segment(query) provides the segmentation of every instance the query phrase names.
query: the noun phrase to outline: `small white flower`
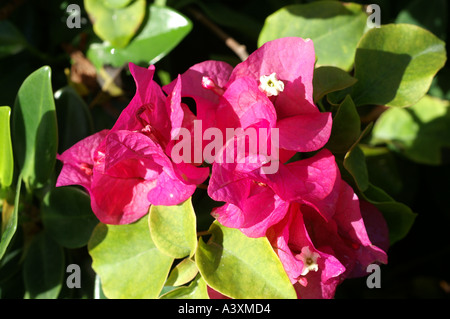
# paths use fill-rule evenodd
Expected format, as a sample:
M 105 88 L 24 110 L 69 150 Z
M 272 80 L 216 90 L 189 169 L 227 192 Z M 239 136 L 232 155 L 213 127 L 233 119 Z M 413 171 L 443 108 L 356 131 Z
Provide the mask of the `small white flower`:
M 308 271 L 318 271 L 318 267 L 317 260 L 320 256 L 317 252 L 311 252 L 309 248 L 309 246 L 306 246 L 302 248 L 301 253 L 299 256 L 300 259 L 303 263 L 303 267 L 301 275 L 304 276 L 310 272 Z
M 260 77 L 260 82 L 259 89 L 264 92 L 265 92 L 267 96 L 276 96 L 281 92 L 284 90 L 284 83 L 280 80 L 277 79 L 276 74 L 277 73 L 273 73 L 268 76 L 264 75 Z

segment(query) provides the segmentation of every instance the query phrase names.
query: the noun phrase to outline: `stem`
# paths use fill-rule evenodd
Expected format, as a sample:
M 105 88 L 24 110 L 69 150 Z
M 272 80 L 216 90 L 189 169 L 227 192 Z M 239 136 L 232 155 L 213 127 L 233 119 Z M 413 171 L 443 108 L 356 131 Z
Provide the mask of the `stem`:
M 325 108 L 321 100 L 320 99 L 317 103 L 318 106 L 321 112 L 326 112 Z
M 197 232 L 197 237 L 210 235 L 210 232 L 208 231 L 201 231 Z
M 239 43 L 220 28 L 205 16 L 199 11 L 191 7 L 187 9 L 198 21 L 202 23 L 218 36 L 222 40 L 223 40 L 228 47 L 239 57 L 242 62 L 247 59 L 249 55 L 246 49 L 246 46 Z

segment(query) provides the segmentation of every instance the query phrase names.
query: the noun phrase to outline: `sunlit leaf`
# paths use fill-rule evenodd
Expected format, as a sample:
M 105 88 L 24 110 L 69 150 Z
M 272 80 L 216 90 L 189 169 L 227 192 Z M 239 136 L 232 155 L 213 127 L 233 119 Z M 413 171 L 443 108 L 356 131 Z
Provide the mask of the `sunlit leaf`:
M 98 69 L 103 65 L 111 65 L 115 67 L 119 67 L 129 62 L 154 64 L 166 55 L 189 33 L 192 28 L 192 24 L 189 19 L 172 9 L 165 7 L 150 5 L 148 9 L 149 13 L 146 17 L 139 32 L 127 46 L 122 48 L 106 42 L 100 43 L 94 43 L 88 48 L 87 56 Z
M 358 81 L 353 87 L 352 97 L 357 106 L 371 104 L 402 107 L 415 104 L 426 94 L 436 73 L 444 66 L 446 59 L 445 43 L 428 31 L 417 26 L 405 24 L 391 24 L 372 29 L 365 34 L 358 45 L 355 58 L 355 77 Z
M 252 298 L 259 299 L 282 298 L 296 298 L 296 293 L 280 261 L 266 238 L 250 238 L 246 236 L 239 230 L 225 227 L 216 222 L 211 225 L 209 232 L 213 235 L 207 243 L 200 239 L 195 257 L 198 269 L 207 284 L 224 295 L 234 298 Z
M 153 242 L 149 230 L 147 217 L 144 217 L 134 223 L 125 225 L 110 225 L 100 224 L 96 227 L 88 244 L 88 249 L 93 261 L 92 266 L 95 271 L 100 277 L 104 294 L 107 298 L 114 299 L 135 299 L 158 298 L 160 292 L 166 279 L 174 259 L 159 251 Z
M 197 244 L 196 231 L 196 217 L 190 198 L 184 202 L 178 205 L 168 206 L 158 206 L 152 205 L 150 209 L 149 220 L 150 231 L 153 241 L 158 248 L 163 252 L 174 258 L 181 258 L 193 255 Z
M 19 90 L 13 110 L 12 124 L 13 149 L 20 170 L 27 189 L 35 189 L 44 186 L 51 175 L 53 171 L 56 159 L 58 140 L 58 135 L 57 122 L 51 82 L 51 69 L 47 65 L 30 74 L 25 80 Z
M 317 66 L 333 66 L 341 68 L 346 71 L 350 70 L 353 66 L 356 47 L 366 28 L 367 15 L 361 5 L 353 3 L 344 4 L 337 1 L 317 1 L 306 4 L 299 4 L 287 6 L 277 11 L 268 17 L 260 34 L 258 41 L 259 46 L 271 40 L 284 37 L 294 37 L 309 38 L 313 41 L 317 58 Z
M 144 18 L 146 1 L 144 0 L 137 0 L 133 1 L 127 5 L 125 1 L 118 1 L 88 0 L 84 0 L 85 9 L 89 13 L 90 17 L 93 22 L 93 27 L 96 34 L 102 39 L 109 42 L 113 46 L 119 48 L 125 47 L 138 30 Z

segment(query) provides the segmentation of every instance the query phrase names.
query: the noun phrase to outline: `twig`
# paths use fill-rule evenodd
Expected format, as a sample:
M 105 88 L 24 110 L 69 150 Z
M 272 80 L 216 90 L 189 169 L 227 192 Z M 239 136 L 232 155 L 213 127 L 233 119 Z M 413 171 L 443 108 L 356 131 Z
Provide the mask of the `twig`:
M 199 11 L 191 7 L 186 9 L 193 15 L 195 19 L 202 23 L 217 35 L 220 39 L 224 41 L 225 43 L 240 59 L 242 61 L 246 60 L 249 54 L 246 49 L 246 46 L 241 44 L 231 37 Z

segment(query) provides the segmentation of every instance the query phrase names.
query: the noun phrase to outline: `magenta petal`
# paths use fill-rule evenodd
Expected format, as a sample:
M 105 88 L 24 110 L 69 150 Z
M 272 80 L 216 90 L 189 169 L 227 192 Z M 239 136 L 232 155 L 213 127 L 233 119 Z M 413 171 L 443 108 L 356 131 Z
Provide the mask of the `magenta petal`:
M 331 133 L 332 123 L 332 118 L 331 113 L 314 112 L 314 113 L 299 115 L 282 119 L 277 122 L 277 126 L 279 129 L 279 147 L 284 149 L 297 151 L 298 152 L 309 152 L 317 150 L 323 147 L 329 139 Z
M 275 225 L 269 229 L 267 236 L 279 258 L 282 263 L 285 270 L 291 282 L 291 283 L 295 284 L 302 273 L 303 263 L 296 258 L 289 245 L 289 239 L 290 231 L 289 226 L 291 222 L 292 218 L 292 214 L 287 214 L 283 220 Z
M 258 83 L 253 79 L 249 77 L 242 77 L 232 82 L 225 92 L 223 97 L 231 106 L 240 123 L 239 127 L 246 128 L 260 122 L 267 123 L 264 127 L 275 127 L 276 119 L 276 113 L 272 103 L 266 95 L 258 87 Z
M 184 111 L 181 105 L 181 79 L 178 74 L 178 78 L 175 80 L 175 84 L 173 89 L 169 95 L 167 101 L 167 111 L 170 115 L 171 127 L 171 131 L 170 136 L 172 140 L 178 135 L 183 123 L 184 115 Z
M 147 170 L 155 170 L 166 165 L 170 165 L 170 161 L 163 152 L 162 148 L 151 139 L 143 134 L 124 130 L 120 130 L 109 134 L 106 140 L 105 159 L 105 171 L 111 175 L 116 175 L 123 178 L 132 177 L 139 177 L 145 179 L 148 173 Z M 115 170 L 119 170 L 118 174 Z
M 171 168 L 166 168 L 159 176 L 154 186 L 148 193 L 147 197 L 150 203 L 154 205 L 165 205 L 167 206 L 180 204 L 182 202 L 188 199 L 193 194 L 196 189 L 196 185 L 192 184 L 187 184 L 182 181 L 176 177 Z
M 126 179 L 104 175 L 99 173 L 95 175 L 92 189 L 90 193 L 92 209 L 101 222 L 107 224 L 127 224 L 135 221 L 147 214 L 150 204 L 147 198 L 147 193 L 153 186 L 153 182 L 144 182 L 139 178 L 130 178 Z
M 342 185 L 339 200 L 334 218 L 335 219 L 343 238 L 354 243 L 355 253 L 356 257 L 354 269 L 349 276 L 360 276 L 366 274 L 365 270 L 368 265 L 372 263 L 387 263 L 387 253 L 372 243 L 367 233 L 366 227 L 360 211 L 359 201 L 357 196 L 349 185 L 342 181 Z M 383 220 L 378 218 L 378 225 L 383 228 L 385 234 L 387 234 L 386 225 Z
M 102 142 L 108 133 L 108 130 L 103 130 L 84 139 L 78 142 L 62 154 L 57 156 L 58 160 L 63 161 L 63 166 L 56 183 L 56 187 L 71 185 L 80 185 L 88 189 L 90 188 L 95 160 L 95 151 Z
M 329 197 L 339 179 L 339 171 L 334 157 L 330 151 L 324 149 L 310 158 L 279 166 L 279 173 L 267 175 L 260 175 L 259 179 L 267 184 L 283 199 L 289 202 L 303 202 L 312 203 L 323 206 L 321 202 L 328 198 L 328 200 L 334 201 L 335 197 Z M 329 210 L 321 211 L 327 220 L 334 214 L 332 204 Z
M 236 66 L 230 77 L 229 84 L 241 77 L 249 76 L 258 81 L 261 76 L 276 73 L 278 80 L 284 81 L 284 90 L 276 99 L 275 104 L 279 118 L 314 112 L 318 110 L 313 101 L 313 89 L 312 82 L 314 70 L 315 58 L 315 54 L 313 42 L 296 37 L 288 37 L 277 39 L 266 43 L 254 52 L 244 61 Z
M 136 92 L 133 98 L 127 107 L 122 112 L 111 130 L 112 133 L 118 130 L 140 131 L 150 124 L 154 130 L 158 134 L 157 138 L 162 143 L 168 143 L 170 136 L 170 121 L 168 121 L 169 115 L 167 111 L 166 98 L 161 88 L 153 79 L 155 68 L 152 64 L 148 69 L 129 63 L 129 67 L 130 71 L 133 76 L 136 86 Z
M 239 207 L 230 203 L 227 203 L 219 207 L 214 208 L 211 214 L 216 219 L 224 226 L 232 228 L 240 228 L 245 222 L 245 215 Z
M 184 97 L 190 97 L 194 99 L 196 103 L 197 114 L 197 118 L 203 121 L 203 128 L 206 129 L 213 126 L 215 119 L 215 114 L 220 98 L 220 92 L 228 80 L 233 68 L 228 63 L 217 61 L 205 61 L 194 65 L 180 76 L 182 85 L 181 96 Z M 216 85 L 216 90 L 203 87 L 202 82 L 204 77 L 208 78 Z M 173 81 L 173 82 L 163 87 L 164 91 L 168 94 L 173 91 L 177 81 Z
M 173 164 L 176 172 L 179 176 L 180 180 L 184 180 L 186 183 L 198 185 L 203 183 L 209 176 L 210 170 L 208 167 L 201 167 L 197 166 L 187 163 L 182 163 L 177 164 Z
M 106 157 L 106 162 L 107 172 L 116 175 L 115 171 L 120 169 L 120 177 L 123 178 L 139 179 L 150 186 L 147 190 L 147 198 L 150 203 L 156 205 L 173 205 L 181 203 L 187 199 L 192 195 L 196 188 L 196 184 L 189 184 L 183 179 L 182 172 L 176 173 L 171 161 L 164 153 L 161 147 L 148 137 L 139 133 L 124 131 L 119 131 L 110 135 L 108 138 Z M 191 179 L 197 180 L 201 177 L 206 178 L 205 170 L 199 169 L 200 176 L 197 176 L 192 171 L 184 170 L 189 174 Z
M 234 173 L 235 169 L 235 164 L 230 164 L 224 163 L 220 164 L 216 162 L 213 165 L 210 179 L 208 187 L 208 194 L 213 200 L 226 202 L 234 204 L 242 209 L 241 203 L 249 196 L 252 182 L 253 181 L 245 176 Z
M 372 204 L 364 200 L 360 200 L 360 205 L 361 215 L 366 226 L 366 230 L 370 240 L 374 245 L 380 248 L 387 253 L 390 245 L 389 236 L 389 232 L 386 221 L 383 216 L 381 212 Z
M 286 215 L 289 205 L 290 204 L 282 200 L 272 192 L 270 190 L 258 193 L 255 195 L 250 197 L 245 201 L 244 206 L 245 212 L 235 205 L 228 203 L 214 210 L 212 214 L 222 225 L 233 228 L 239 228 L 246 236 L 253 238 L 262 237 L 266 235 L 266 231 L 272 226 L 280 221 Z

